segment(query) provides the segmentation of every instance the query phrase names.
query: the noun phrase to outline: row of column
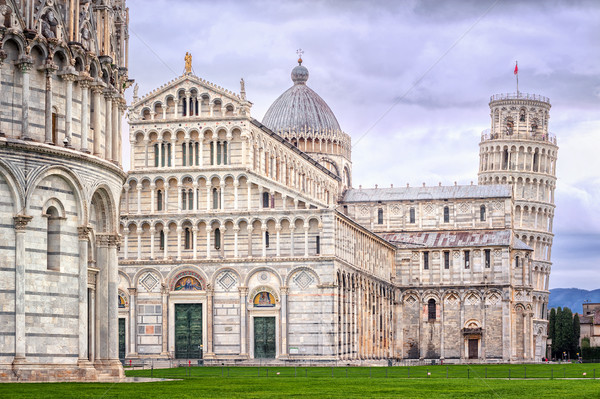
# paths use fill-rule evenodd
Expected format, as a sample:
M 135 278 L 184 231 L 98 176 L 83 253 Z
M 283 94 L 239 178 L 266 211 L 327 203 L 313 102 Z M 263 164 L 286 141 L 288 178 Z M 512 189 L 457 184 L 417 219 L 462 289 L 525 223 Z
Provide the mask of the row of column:
M 81 138 L 80 151 L 89 153 L 88 140 L 90 125 L 90 113 L 92 117 L 91 123 L 93 130 L 93 154 L 116 163 L 120 164 L 121 123 L 121 113 L 124 108 L 124 102 L 110 89 L 104 89 L 104 82 L 94 81 L 88 76 L 83 75 L 78 78 L 75 72 L 67 70 L 58 74 L 66 82 L 65 121 L 65 140 L 66 146 L 71 146 L 72 139 L 73 105 L 73 82 L 78 81 L 82 91 L 81 104 Z M 52 77 L 58 68 L 54 63 L 46 63 L 44 68 L 46 84 L 44 112 L 45 116 L 44 123 L 45 143 L 59 145 L 63 143 L 55 142 L 53 122 L 53 92 Z M 26 140 L 31 140 L 29 124 L 30 96 L 30 72 L 33 66 L 32 57 L 23 57 L 18 64 L 22 73 L 22 126 L 21 139 Z M 101 150 L 102 135 L 101 101 L 103 95 L 105 99 L 105 117 L 104 121 L 105 143 L 104 151 Z M 89 95 L 90 87 L 92 91 L 93 113 L 91 113 Z
M 97 270 L 97 277 L 94 285 L 88 281 L 88 247 L 91 229 L 87 227 L 78 227 L 79 272 L 77 289 L 78 301 L 78 365 L 83 366 L 94 364 L 101 367 L 105 367 L 118 361 L 118 319 L 117 312 L 118 280 L 117 253 L 118 235 L 102 234 L 96 234 L 97 258 L 95 263 Z M 24 215 L 18 215 L 14 217 L 15 234 L 15 348 L 14 363 L 25 363 L 27 358 L 26 354 L 27 344 L 25 314 L 26 307 L 25 296 L 26 292 L 25 277 L 26 255 L 26 231 L 28 223 L 32 220 L 32 216 Z M 88 301 L 88 288 L 92 288 L 91 303 Z
M 530 153 L 525 153 L 518 151 L 504 150 L 500 151 L 484 152 L 480 154 L 480 171 L 509 170 L 537 172 L 554 175 L 556 158 L 551 157 L 547 154 L 542 154 L 538 152 Z M 523 167 L 520 167 L 519 160 L 520 156 L 523 157 Z
M 206 259 L 211 259 L 213 250 L 211 238 L 219 229 L 220 239 L 220 245 L 218 249 L 221 258 L 225 258 L 225 243 L 224 236 L 227 229 L 222 225 L 216 229 L 210 227 L 206 228 Z M 233 227 L 234 239 L 233 248 L 234 254 L 234 258 L 242 257 L 253 257 L 253 238 L 254 227 L 250 226 L 247 227 L 247 254 L 243 255 L 241 253 L 242 248 L 238 245 L 240 228 L 237 226 Z M 193 226 L 191 230 L 192 254 L 192 259 L 198 259 L 198 230 L 197 226 Z M 182 239 L 186 239 L 184 235 L 185 231 L 180 225 L 176 228 L 177 240 L 177 260 L 182 259 Z M 261 227 L 261 243 L 262 257 L 267 257 L 267 238 L 268 230 L 266 226 Z M 150 250 L 149 259 L 155 259 L 155 254 L 156 228 L 150 227 Z M 276 235 L 275 239 L 276 243 L 276 256 L 281 257 L 281 225 L 275 225 Z M 143 231 L 137 228 L 137 249 L 136 260 L 142 260 L 142 239 Z M 169 255 L 169 231 L 161 230 L 164 235 L 163 255 L 163 259 L 168 259 Z M 132 232 L 127 231 L 123 238 L 124 243 L 123 250 L 123 259 L 129 259 L 129 235 Z M 309 226 L 304 226 L 304 256 L 309 257 Z M 291 254 L 295 254 L 295 235 L 292 229 L 290 233 L 291 249 L 290 247 Z

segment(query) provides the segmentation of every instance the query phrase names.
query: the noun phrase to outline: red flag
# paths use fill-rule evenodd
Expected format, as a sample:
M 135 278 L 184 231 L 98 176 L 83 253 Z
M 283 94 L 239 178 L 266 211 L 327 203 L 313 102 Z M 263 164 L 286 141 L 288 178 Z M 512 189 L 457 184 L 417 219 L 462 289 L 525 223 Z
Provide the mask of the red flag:
M 517 75 L 518 73 L 518 64 L 516 64 L 515 67 L 514 71 L 514 75 Z

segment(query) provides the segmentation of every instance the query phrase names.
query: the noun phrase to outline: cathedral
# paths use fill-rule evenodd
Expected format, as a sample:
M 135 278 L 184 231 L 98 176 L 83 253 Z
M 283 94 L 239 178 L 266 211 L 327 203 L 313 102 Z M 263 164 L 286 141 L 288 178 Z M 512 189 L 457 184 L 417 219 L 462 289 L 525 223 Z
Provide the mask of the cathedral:
M 248 364 L 269 359 L 274 362 L 375 362 L 384 360 L 467 362 L 535 362 L 546 356 L 547 312 L 557 147 L 555 138 L 548 133 L 549 99 L 521 93 L 496 95 L 490 99 L 491 129 L 480 136 L 479 185 L 371 188 L 353 187 L 350 135 L 343 131 L 328 104 L 306 84 L 310 74 L 300 58 L 291 73 L 292 86 L 273 102 L 261 122 L 253 118 L 242 79 L 238 94 L 192 74 L 191 55 L 186 54 L 186 73 L 140 98 L 136 91 L 128 111 L 131 165 L 121 198 L 119 273 L 120 358 L 204 359 L 207 364 Z
M 307 85 L 310 73 L 300 58 L 291 73 L 292 86 L 274 101 L 260 122 L 253 118 L 243 79 L 238 94 L 192 74 L 192 56 L 186 53 L 184 74 L 139 98 L 137 85 L 128 108 L 123 92 L 134 83 L 128 76 L 128 10 L 123 0 L 0 0 L 0 381 L 117 380 L 123 377 L 122 361 L 203 359 L 206 364 L 230 364 L 322 362 L 381 363 L 390 360 L 464 362 L 536 362 L 546 355 L 547 311 L 558 146 L 548 129 L 550 102 L 545 97 L 520 93 L 494 95 L 490 100 L 491 128 L 481 134 L 478 185 L 356 188 L 352 178 L 351 140 L 325 101 Z M 128 111 L 131 171 L 123 172 L 121 120 Z

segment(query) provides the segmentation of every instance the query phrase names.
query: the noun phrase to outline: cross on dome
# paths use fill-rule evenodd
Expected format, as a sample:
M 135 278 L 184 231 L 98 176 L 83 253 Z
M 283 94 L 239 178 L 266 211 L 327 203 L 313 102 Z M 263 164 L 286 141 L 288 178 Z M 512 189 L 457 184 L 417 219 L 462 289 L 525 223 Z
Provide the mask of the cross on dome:
M 300 66 L 302 63 L 302 56 L 304 53 L 304 52 L 300 47 L 296 52 L 299 57 L 298 62 Z

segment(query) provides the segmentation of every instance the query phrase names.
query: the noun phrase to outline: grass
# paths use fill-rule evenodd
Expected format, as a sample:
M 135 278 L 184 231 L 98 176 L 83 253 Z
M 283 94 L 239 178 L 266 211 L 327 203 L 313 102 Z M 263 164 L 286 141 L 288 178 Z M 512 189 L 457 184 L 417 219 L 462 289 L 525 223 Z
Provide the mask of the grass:
M 560 398 L 600 398 L 600 364 L 541 365 L 476 365 L 395 367 L 390 368 L 380 367 L 313 367 L 309 368 L 279 367 L 200 367 L 150 370 L 127 370 L 127 376 L 174 378 L 182 380 L 146 383 L 66 383 L 0 384 L 0 397 L 31 398 L 249 398 L 369 398 L 373 397 L 442 398 L 525 398 L 529 397 Z M 598 380 L 593 379 L 594 371 L 597 367 Z

